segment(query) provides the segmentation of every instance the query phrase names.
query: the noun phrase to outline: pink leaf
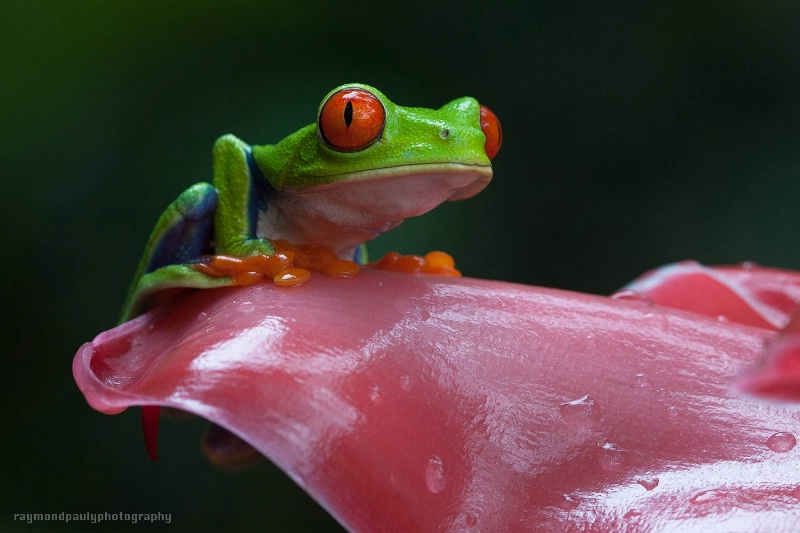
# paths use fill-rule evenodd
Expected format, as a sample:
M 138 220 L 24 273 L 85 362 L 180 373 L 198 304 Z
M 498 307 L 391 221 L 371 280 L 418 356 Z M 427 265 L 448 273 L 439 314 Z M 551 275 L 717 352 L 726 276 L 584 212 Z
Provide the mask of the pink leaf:
M 133 405 L 171 406 L 203 416 L 246 440 L 283 469 L 352 531 L 474 531 L 707 529 L 793 531 L 800 516 L 800 459 L 791 439 L 800 432 L 800 416 L 792 409 L 764 404 L 732 394 L 729 383 L 756 361 L 770 330 L 735 323 L 773 324 L 772 312 L 725 311 L 731 322 L 649 304 L 489 281 L 404 275 L 366 270 L 353 280 L 339 280 L 317 275 L 305 286 L 288 289 L 265 285 L 200 291 L 173 306 L 156 310 L 102 334 L 79 350 L 72 366 L 75 378 L 92 407 L 113 414 Z
M 647 273 L 628 285 L 625 290 L 645 295 L 655 304 L 696 312 L 711 317 L 769 329 L 778 329 L 787 323 L 789 316 L 800 304 L 800 273 L 758 266 L 748 262 L 739 266 L 707 267 L 693 261 L 685 261 L 656 269 Z

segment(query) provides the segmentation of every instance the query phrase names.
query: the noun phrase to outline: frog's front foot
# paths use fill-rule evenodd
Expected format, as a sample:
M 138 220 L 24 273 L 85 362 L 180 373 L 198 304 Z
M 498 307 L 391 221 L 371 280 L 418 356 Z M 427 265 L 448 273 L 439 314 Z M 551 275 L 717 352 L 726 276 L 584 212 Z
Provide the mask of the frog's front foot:
M 257 282 L 265 276 L 271 278 L 276 285 L 286 286 L 302 284 L 309 279 L 311 270 L 319 271 L 331 276 L 342 277 L 354 277 L 358 272 L 358 265 L 350 261 L 339 259 L 330 248 L 317 244 L 294 245 L 284 240 L 271 241 L 260 239 L 244 241 L 242 246 L 233 249 L 240 253 L 203 256 L 194 262 L 194 269 L 211 277 L 229 277 L 232 285 L 247 285 Z
M 234 285 L 249 285 L 258 281 L 267 276 L 271 278 L 276 285 L 287 286 L 296 285 L 306 282 L 310 276 L 310 272 L 306 269 L 295 267 L 293 263 L 294 254 L 281 252 L 280 253 L 252 255 L 247 257 L 239 257 L 227 255 L 214 255 L 201 257 L 193 264 L 196 270 L 212 277 L 229 277 Z

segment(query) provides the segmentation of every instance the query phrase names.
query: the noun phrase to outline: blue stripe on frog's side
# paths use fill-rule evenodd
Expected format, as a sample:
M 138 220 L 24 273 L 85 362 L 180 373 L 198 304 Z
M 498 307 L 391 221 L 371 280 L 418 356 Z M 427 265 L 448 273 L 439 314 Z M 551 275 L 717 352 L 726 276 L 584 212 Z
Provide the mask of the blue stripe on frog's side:
M 261 170 L 256 163 L 252 153 L 252 147 L 248 146 L 246 154 L 251 183 L 248 205 L 248 216 L 250 232 L 250 237 L 257 238 L 257 231 L 259 214 L 267 212 L 268 206 L 268 198 L 273 190 L 271 186 Z

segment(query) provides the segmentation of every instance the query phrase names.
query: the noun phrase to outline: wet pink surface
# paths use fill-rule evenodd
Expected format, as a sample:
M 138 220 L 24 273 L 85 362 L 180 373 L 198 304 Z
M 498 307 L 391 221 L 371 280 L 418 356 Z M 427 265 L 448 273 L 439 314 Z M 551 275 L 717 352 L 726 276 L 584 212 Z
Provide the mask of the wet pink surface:
M 267 284 L 200 291 L 173 307 L 157 310 L 102 334 L 79 350 L 73 364 L 74 377 L 93 408 L 113 414 L 133 405 L 168 405 L 201 415 L 242 437 L 278 464 L 351 531 L 512 531 L 611 530 L 796 531 L 800 522 L 800 455 L 791 440 L 800 434 L 800 415 L 796 409 L 737 395 L 730 386 L 738 374 L 754 367 L 775 327 L 763 312 L 756 317 L 772 327 L 755 327 L 724 319 L 652 305 L 645 299 L 621 300 L 498 282 L 405 275 L 366 270 L 350 281 L 316 276 L 306 286 L 286 289 Z

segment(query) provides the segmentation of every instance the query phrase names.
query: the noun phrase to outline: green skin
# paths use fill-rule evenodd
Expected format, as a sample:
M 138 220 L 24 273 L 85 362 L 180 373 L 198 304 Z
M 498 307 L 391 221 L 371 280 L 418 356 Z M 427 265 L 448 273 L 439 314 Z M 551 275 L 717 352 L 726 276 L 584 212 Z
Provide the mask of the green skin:
M 295 244 L 318 243 L 331 247 L 341 258 L 353 259 L 356 251 L 367 241 L 398 226 L 405 218 L 421 215 L 445 201 L 465 199 L 478 193 L 491 181 L 492 169 L 484 148 L 485 137 L 480 127 L 479 103 L 469 96 L 455 100 L 438 109 L 399 107 L 371 86 L 353 83 L 339 86 L 323 98 L 319 111 L 331 95 L 344 88 L 360 88 L 377 96 L 385 110 L 385 126 L 377 141 L 358 151 L 337 151 L 326 144 L 314 122 L 273 145 L 251 146 L 230 134 L 217 139 L 213 151 L 213 184 L 197 183 L 185 191 L 163 213 L 152 232 L 121 315 L 121 322 L 137 316 L 177 289 L 231 286 L 229 277 L 212 277 L 194 270 L 192 259 L 208 252 L 242 257 L 275 252 L 268 239 L 285 239 Z

